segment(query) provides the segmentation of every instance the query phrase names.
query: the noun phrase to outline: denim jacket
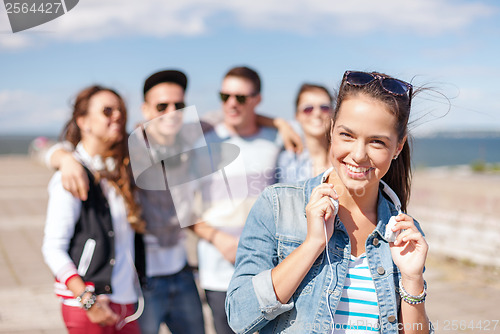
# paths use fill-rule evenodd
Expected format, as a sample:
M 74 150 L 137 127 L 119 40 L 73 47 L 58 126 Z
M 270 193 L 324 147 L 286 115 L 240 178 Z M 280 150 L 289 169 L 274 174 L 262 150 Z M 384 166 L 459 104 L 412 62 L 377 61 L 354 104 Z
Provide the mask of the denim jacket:
M 227 292 L 226 308 L 229 324 L 236 333 L 252 333 L 258 330 L 260 334 L 273 333 L 330 333 L 332 325 L 326 299 L 326 292 L 329 286 L 328 295 L 331 312 L 334 314 L 339 302 L 346 278 L 351 251 L 350 239 L 342 222 L 336 216 L 334 232 L 328 244 L 328 250 L 334 275 L 332 276 L 325 251 L 318 257 L 292 297 L 287 304 L 281 304 L 276 297 L 271 279 L 271 269 L 275 267 L 305 240 L 307 233 L 307 225 L 305 207 L 308 202 L 312 190 L 323 181 L 320 175 L 297 185 L 277 184 L 266 188 L 251 210 L 239 243 L 235 266 L 235 271 Z M 392 203 L 379 191 L 377 212 L 378 222 L 376 227 L 366 240 L 365 250 L 378 298 L 380 332 L 384 334 L 398 334 L 398 316 L 401 300 L 397 289 L 400 276 L 399 270 L 393 262 L 388 242 L 384 237 L 385 227 L 391 216 L 399 214 Z

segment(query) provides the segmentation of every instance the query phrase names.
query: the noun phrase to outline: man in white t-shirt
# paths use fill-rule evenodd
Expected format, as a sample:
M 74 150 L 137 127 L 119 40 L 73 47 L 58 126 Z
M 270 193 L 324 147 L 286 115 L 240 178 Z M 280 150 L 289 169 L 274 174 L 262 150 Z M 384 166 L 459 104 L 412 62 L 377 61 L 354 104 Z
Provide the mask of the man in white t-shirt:
M 275 170 L 277 159 L 281 146 L 281 141 L 276 130 L 268 127 L 260 127 L 257 123 L 255 109 L 261 101 L 261 85 L 259 76 L 255 71 L 247 67 L 237 67 L 230 70 L 223 79 L 220 95 L 225 120 L 204 136 L 206 142 L 219 157 L 212 157 L 212 164 L 217 165 L 220 171 L 199 179 L 203 207 L 200 221 L 191 228 L 200 238 L 198 246 L 198 260 L 201 287 L 205 290 L 208 303 L 212 311 L 217 334 L 233 333 L 227 323 L 224 305 L 227 288 L 233 273 L 238 240 L 251 207 L 263 189 L 267 186 L 275 182 Z

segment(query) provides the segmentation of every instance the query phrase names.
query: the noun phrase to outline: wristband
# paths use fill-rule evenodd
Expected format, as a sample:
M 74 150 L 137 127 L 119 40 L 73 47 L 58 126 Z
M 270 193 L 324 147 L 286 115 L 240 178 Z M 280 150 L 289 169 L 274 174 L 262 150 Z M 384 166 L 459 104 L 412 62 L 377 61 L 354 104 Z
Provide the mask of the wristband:
M 90 297 L 84 302 L 82 304 L 82 308 L 86 311 L 90 310 L 93 305 L 95 304 L 97 297 L 95 293 L 92 293 Z
M 425 279 L 424 281 L 424 290 L 419 295 L 415 296 L 408 293 L 404 288 L 402 284 L 402 280 L 400 280 L 399 283 L 399 291 L 402 299 L 407 303 L 413 305 L 419 304 L 424 302 L 427 294 L 427 290 L 426 292 L 427 286 Z
M 93 306 L 96 300 L 96 296 L 94 292 L 94 288 L 92 287 L 86 286 L 85 290 L 78 296 L 75 298 L 81 305 L 82 303 L 82 308 L 87 311 L 88 310 Z M 86 293 L 91 293 L 91 296 L 84 302 L 81 301 Z
M 95 292 L 94 291 L 93 287 L 86 286 L 84 290 L 80 295 L 75 298 L 79 303 L 81 303 L 82 299 L 85 294 L 86 293 L 90 292 L 91 293 Z

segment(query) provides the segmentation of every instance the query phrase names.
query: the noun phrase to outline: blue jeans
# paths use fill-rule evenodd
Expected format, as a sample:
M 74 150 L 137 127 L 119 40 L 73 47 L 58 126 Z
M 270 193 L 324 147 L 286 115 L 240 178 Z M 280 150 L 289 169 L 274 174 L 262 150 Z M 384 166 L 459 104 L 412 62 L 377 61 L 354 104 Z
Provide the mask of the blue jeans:
M 201 301 L 198 292 L 194 279 L 192 271 L 186 267 L 178 273 L 166 276 L 148 277 L 147 282 L 143 289 L 145 304 L 144 312 L 139 319 L 142 334 L 158 334 L 159 329 L 162 322 L 166 324 L 172 334 L 201 334 L 205 333 Z

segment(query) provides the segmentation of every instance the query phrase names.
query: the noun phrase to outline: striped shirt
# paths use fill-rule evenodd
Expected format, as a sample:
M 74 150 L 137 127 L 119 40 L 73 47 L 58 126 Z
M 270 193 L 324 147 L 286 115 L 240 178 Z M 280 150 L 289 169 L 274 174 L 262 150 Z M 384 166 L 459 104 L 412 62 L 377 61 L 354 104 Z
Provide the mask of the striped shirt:
M 334 316 L 334 333 L 358 334 L 363 333 L 380 333 L 379 318 L 379 311 L 374 283 L 369 269 L 366 255 L 364 252 L 359 258 L 355 257 L 351 255 L 347 274 L 341 298 Z

